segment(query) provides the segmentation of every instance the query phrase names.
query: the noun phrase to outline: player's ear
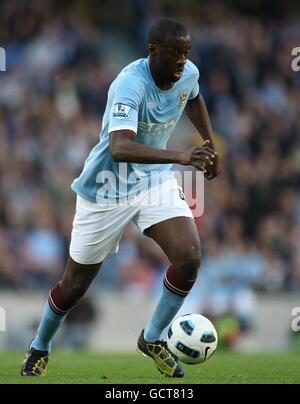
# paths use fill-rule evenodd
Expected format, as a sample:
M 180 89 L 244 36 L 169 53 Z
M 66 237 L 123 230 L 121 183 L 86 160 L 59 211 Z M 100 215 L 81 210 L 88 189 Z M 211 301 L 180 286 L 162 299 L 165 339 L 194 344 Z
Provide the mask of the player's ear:
M 155 44 L 151 44 L 151 42 L 148 46 L 150 55 L 151 54 L 155 54 L 157 51 L 157 45 Z

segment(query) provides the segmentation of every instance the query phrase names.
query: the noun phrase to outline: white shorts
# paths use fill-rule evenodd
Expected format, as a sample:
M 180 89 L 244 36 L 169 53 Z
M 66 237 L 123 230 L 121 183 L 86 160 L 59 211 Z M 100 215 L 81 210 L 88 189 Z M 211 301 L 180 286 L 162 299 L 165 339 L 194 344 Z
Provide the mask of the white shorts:
M 77 195 L 76 210 L 71 237 L 70 251 L 70 255 L 73 260 L 81 264 L 94 264 L 102 262 L 109 253 L 117 253 L 119 246 L 119 242 L 124 232 L 126 226 L 129 222 L 133 221 L 142 232 L 153 225 L 174 217 L 184 216 L 193 218 L 193 214 L 185 200 L 181 189 L 178 185 L 176 181 L 172 181 L 165 189 L 163 197 L 158 202 L 158 193 L 153 189 L 144 193 L 138 200 L 131 204 L 122 205 L 116 204 L 112 205 L 95 203 L 88 201 Z

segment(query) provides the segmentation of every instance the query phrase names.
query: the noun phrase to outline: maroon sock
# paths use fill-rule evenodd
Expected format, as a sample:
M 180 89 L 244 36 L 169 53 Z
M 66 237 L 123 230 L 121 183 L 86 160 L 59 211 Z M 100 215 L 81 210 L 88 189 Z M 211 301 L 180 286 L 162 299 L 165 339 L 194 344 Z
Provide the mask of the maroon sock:
M 51 290 L 49 294 L 48 301 L 49 304 L 52 310 L 58 315 L 64 316 L 65 315 L 73 308 L 76 303 L 76 302 L 72 301 L 72 302 L 65 298 L 62 294 L 61 289 L 59 284 L 58 282 Z
M 164 286 L 172 292 L 178 295 L 183 297 L 187 296 L 194 284 L 196 280 L 197 279 L 189 280 L 183 280 L 178 274 L 175 270 L 173 266 L 170 266 L 166 272 L 164 279 Z

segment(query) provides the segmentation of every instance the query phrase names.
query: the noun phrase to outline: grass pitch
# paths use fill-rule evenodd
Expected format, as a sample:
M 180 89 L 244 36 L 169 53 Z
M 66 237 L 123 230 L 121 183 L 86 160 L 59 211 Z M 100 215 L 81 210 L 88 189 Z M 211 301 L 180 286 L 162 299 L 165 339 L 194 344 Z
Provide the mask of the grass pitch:
M 68 353 L 64 352 L 55 352 L 50 359 L 48 376 L 41 378 L 26 378 L 19 376 L 24 353 L 0 353 L 0 384 L 133 384 L 271 384 L 275 383 L 286 384 L 300 384 L 300 362 L 299 353 L 289 354 L 270 354 L 250 355 L 218 352 L 206 363 L 198 365 L 184 365 L 186 376 L 182 379 L 169 379 L 161 375 L 156 369 L 153 361 L 138 354 L 104 354 L 85 352 Z

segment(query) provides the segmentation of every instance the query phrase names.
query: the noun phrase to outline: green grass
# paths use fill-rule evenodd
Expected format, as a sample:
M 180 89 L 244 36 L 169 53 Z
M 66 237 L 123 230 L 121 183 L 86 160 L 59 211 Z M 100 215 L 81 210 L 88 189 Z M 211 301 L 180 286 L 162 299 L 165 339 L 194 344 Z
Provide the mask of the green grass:
M 145 358 L 138 354 L 97 354 L 83 352 L 71 353 L 56 352 L 51 358 L 48 375 L 43 378 L 26 378 L 19 376 L 20 366 L 23 359 L 23 353 L 8 353 L 0 354 L 0 384 L 78 384 L 82 383 L 95 384 L 116 384 L 120 383 L 131 384 L 203 384 L 218 383 L 235 384 L 250 383 L 254 384 L 261 383 L 265 384 L 278 383 L 288 384 L 293 383 L 300 384 L 300 366 L 299 353 L 291 354 L 269 354 L 251 355 L 217 352 L 207 363 L 192 366 L 185 365 L 186 376 L 182 379 L 168 379 L 158 373 L 151 359 Z

